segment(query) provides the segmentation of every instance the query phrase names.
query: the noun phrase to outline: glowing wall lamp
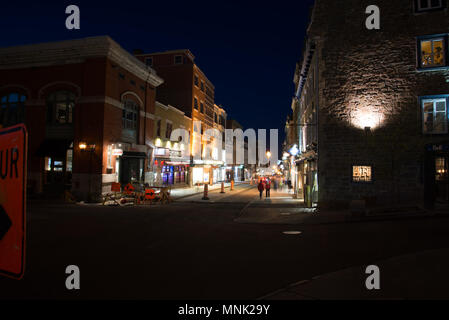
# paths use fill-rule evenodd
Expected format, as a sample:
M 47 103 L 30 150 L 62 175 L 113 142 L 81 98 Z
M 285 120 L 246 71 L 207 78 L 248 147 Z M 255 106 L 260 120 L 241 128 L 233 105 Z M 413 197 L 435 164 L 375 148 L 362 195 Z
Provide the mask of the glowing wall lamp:
M 296 144 L 289 150 L 289 151 L 292 156 L 294 156 L 294 157 L 298 155 L 299 151 L 299 150 Z
M 86 150 L 87 148 L 87 143 L 85 142 L 80 142 L 79 144 L 79 148 L 82 150 Z

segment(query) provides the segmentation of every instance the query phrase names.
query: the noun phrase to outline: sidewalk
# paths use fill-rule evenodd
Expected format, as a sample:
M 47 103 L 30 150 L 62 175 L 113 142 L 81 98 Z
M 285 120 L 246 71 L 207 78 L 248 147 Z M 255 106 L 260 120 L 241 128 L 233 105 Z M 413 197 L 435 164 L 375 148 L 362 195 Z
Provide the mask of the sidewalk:
M 400 256 L 372 263 L 380 268 L 380 290 L 367 290 L 365 283 L 368 276 L 365 272 L 367 266 L 357 266 L 303 280 L 260 298 L 260 300 L 325 300 L 334 299 L 341 300 L 364 299 L 449 299 L 449 292 L 447 288 L 449 284 L 449 249 L 438 249 Z
M 178 200 L 192 196 L 198 194 L 202 194 L 204 191 L 204 186 L 196 186 L 192 187 L 188 187 L 184 188 L 172 189 L 170 194 L 173 200 Z M 217 190 L 221 189 L 221 183 L 218 183 L 213 185 L 209 185 L 208 190 L 210 191 Z M 237 186 L 243 184 L 249 184 L 249 182 L 235 182 L 235 186 Z M 224 183 L 225 187 L 226 188 L 230 188 L 231 184 L 232 183 Z
M 271 198 L 265 198 L 254 200 L 249 203 L 242 210 L 239 215 L 234 221 L 240 223 L 273 224 L 307 225 L 328 224 L 350 222 L 356 222 L 386 220 L 439 217 L 449 217 L 449 212 L 441 210 L 437 211 L 428 211 L 418 207 L 413 206 L 403 207 L 388 207 L 372 209 L 368 209 L 365 213 L 347 210 L 325 210 L 314 208 L 306 208 L 302 199 L 293 199 L 290 193 L 271 191 Z

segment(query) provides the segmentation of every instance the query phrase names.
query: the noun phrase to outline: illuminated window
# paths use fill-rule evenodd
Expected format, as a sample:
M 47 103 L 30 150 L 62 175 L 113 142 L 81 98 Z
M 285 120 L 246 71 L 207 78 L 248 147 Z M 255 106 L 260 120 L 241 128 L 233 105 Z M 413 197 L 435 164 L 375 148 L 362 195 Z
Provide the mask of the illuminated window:
M 416 11 L 420 12 L 444 8 L 444 5 L 442 0 L 416 0 L 415 4 L 416 6 Z
M 420 40 L 420 68 L 440 67 L 446 65 L 446 60 L 445 56 L 446 54 L 446 50 L 445 39 L 440 37 L 441 38 L 428 39 L 424 40 Z
M 436 181 L 446 181 L 448 176 L 448 163 L 447 158 L 443 157 L 436 157 L 435 168 L 436 166 Z
M 26 98 L 25 96 L 17 93 L 9 93 L 9 94 L 2 96 L 0 102 L 0 126 L 6 127 L 14 125 L 20 123 L 24 121 L 24 105 Z
M 422 99 L 423 128 L 423 134 L 444 134 L 448 132 L 447 127 L 448 120 L 447 119 L 447 102 L 446 98 L 441 98 L 437 99 Z
M 352 181 L 355 182 L 372 182 L 372 167 L 370 166 L 353 166 Z

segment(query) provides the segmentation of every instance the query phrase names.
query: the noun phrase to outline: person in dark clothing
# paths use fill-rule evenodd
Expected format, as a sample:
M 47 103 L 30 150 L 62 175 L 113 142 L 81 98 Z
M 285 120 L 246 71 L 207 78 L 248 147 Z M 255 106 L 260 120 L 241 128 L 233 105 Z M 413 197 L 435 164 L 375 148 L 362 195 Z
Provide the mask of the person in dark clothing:
M 266 194 L 266 198 L 269 198 L 270 196 L 271 183 L 268 179 L 265 185 Z
M 259 181 L 258 188 L 260 195 L 260 199 L 262 199 L 262 197 L 264 189 L 264 185 L 262 181 L 263 180 Z

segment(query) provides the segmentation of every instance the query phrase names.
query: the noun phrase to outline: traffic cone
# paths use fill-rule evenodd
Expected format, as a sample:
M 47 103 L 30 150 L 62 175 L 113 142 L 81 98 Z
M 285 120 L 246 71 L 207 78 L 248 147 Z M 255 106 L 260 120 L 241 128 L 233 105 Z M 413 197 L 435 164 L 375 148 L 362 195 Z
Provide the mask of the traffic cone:
M 209 200 L 208 195 L 208 186 L 206 183 L 204 186 L 204 194 L 202 200 Z
M 224 186 L 224 182 L 221 182 L 221 192 L 219 193 L 225 193 Z
M 234 189 L 234 180 L 231 180 L 231 189 L 229 190 L 233 191 Z

